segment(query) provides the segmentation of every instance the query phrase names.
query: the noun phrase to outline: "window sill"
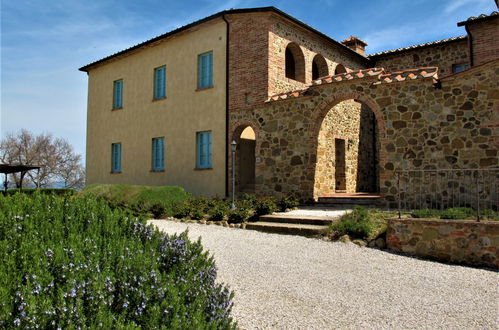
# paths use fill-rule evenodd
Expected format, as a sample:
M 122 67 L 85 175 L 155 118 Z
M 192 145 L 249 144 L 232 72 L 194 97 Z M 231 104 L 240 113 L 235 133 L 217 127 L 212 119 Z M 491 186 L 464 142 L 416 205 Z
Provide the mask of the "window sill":
M 114 108 L 110 110 L 112 111 L 116 111 L 123 110 L 123 107 L 119 107 L 121 108 Z
M 164 168 L 163 170 L 157 170 L 151 169 L 150 172 L 153 173 L 164 173 L 165 172 Z
M 153 97 L 152 102 L 156 102 L 161 101 L 167 99 L 166 95 L 165 97 L 158 98 L 154 98 Z
M 110 174 L 121 174 L 122 172 L 121 171 L 117 172 L 115 172 L 111 171 Z
M 193 169 L 196 171 L 202 171 L 209 170 L 213 170 L 213 168 L 199 168 L 197 167 Z
M 214 85 L 210 85 L 212 86 L 204 87 L 199 87 L 195 90 L 196 92 L 201 91 L 202 91 L 214 88 Z

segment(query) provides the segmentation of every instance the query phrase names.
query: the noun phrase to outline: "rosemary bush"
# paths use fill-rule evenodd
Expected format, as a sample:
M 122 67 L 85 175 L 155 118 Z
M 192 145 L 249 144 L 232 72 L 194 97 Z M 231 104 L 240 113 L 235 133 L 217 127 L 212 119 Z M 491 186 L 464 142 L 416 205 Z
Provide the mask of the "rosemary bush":
M 235 324 L 230 317 L 233 295 L 228 288 L 216 282 L 216 270 L 213 259 L 204 251 L 200 242 L 190 242 L 185 234 L 168 236 L 163 234 L 122 210 L 109 208 L 105 203 L 92 198 L 59 197 L 36 194 L 30 196 L 19 194 L 6 197 L 0 196 L 0 315 L 0 328 L 96 328 L 166 328 L 170 329 L 205 328 L 234 328 Z

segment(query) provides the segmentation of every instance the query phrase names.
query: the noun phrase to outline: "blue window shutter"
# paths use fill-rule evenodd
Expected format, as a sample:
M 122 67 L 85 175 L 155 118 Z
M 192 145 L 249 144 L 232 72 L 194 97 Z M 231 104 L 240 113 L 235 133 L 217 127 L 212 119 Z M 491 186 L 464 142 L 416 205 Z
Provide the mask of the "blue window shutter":
M 210 130 L 205 132 L 197 132 L 197 168 L 212 168 L 212 139 Z
M 152 141 L 152 169 L 155 170 L 156 170 L 157 164 L 156 166 L 157 149 L 157 139 L 153 138 Z
M 160 137 L 162 138 L 153 138 L 152 141 L 152 166 L 153 170 L 164 170 L 164 137 Z
M 123 82 L 122 80 L 118 80 L 114 82 L 113 108 L 116 109 L 121 108 L 122 106 L 123 86 Z
M 202 150 L 201 152 L 202 144 L 202 133 L 198 133 L 197 136 L 197 167 L 200 168 L 202 167 L 201 160 L 201 156 Z
M 198 56 L 198 88 L 204 88 L 213 86 L 213 81 L 212 77 L 213 73 L 213 55 L 211 52 L 209 53 L 202 54 Z
M 211 168 L 212 166 L 212 136 L 211 132 L 207 132 L 207 167 Z
M 120 172 L 121 172 L 121 144 L 117 144 L 118 151 L 117 164 L 117 171 Z
M 207 76 L 207 86 L 212 86 L 213 84 L 213 55 L 214 54 L 211 53 L 207 54 Z
M 164 154 L 165 156 L 164 147 L 164 138 L 160 138 L 160 165 L 159 163 L 161 170 L 163 170 L 165 169 L 164 160 Z
M 112 172 L 121 172 L 121 144 L 119 143 L 113 143 L 112 146 Z
M 162 98 L 166 97 L 166 68 L 164 65 L 163 67 L 157 68 L 154 71 L 154 97 L 155 99 Z

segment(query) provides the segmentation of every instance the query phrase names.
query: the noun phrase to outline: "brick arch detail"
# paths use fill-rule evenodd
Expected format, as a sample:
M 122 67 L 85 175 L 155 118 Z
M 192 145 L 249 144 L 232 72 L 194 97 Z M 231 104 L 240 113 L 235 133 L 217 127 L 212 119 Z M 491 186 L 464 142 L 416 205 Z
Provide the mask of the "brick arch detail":
M 229 177 L 228 181 L 229 183 L 228 192 L 232 194 L 232 186 L 231 182 L 232 170 L 232 158 L 231 143 L 233 140 L 238 141 L 243 130 L 248 127 L 252 128 L 255 134 L 255 158 L 260 154 L 261 142 L 262 144 L 261 137 L 259 127 L 255 122 L 248 120 L 239 120 L 231 123 L 230 134 L 230 138 L 228 142 L 227 140 L 228 145 L 227 147 L 229 151 L 228 153 L 229 167 Z M 259 175 L 261 170 L 257 163 L 255 167 L 255 177 Z M 239 175 L 240 174 L 236 173 L 236 192 L 238 191 L 239 181 Z M 255 184 L 255 192 L 258 192 L 258 186 L 259 185 Z M 236 169 L 238 168 L 237 157 L 236 158 Z
M 379 132 L 379 137 L 384 136 L 385 130 L 385 120 L 382 111 L 381 107 L 373 100 L 371 98 L 360 92 L 350 91 L 352 92 L 343 92 L 335 93 L 332 97 L 324 99 L 316 108 L 315 112 L 315 120 L 313 126 L 313 137 L 317 137 L 320 131 L 322 123 L 324 119 L 327 114 L 333 107 L 339 103 L 350 99 L 357 100 L 367 105 L 373 112 L 376 118 Z

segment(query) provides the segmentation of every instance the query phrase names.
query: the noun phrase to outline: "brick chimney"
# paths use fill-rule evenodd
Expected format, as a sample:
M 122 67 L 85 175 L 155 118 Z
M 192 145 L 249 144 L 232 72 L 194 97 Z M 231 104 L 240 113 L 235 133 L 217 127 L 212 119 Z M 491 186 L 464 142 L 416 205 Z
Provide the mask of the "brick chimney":
M 357 37 L 353 36 L 350 36 L 350 37 L 342 41 L 342 44 L 362 55 L 365 55 L 365 48 L 367 45 L 367 43 Z

